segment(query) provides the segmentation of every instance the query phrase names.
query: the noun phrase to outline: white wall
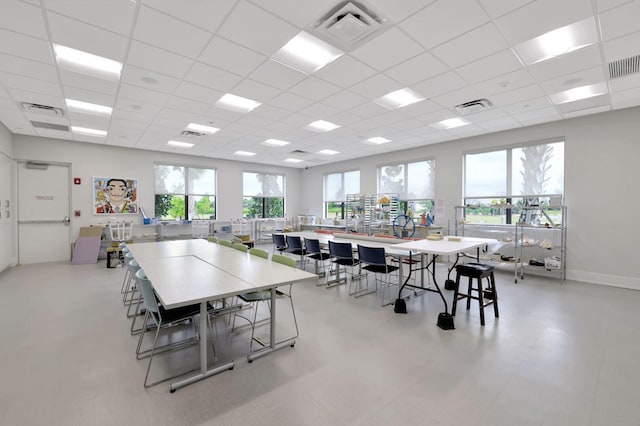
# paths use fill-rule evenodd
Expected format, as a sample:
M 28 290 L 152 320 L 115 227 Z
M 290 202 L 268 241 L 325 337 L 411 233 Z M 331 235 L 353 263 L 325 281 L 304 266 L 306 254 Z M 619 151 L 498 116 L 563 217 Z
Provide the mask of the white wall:
M 15 264 L 15 218 L 14 211 L 15 200 L 14 187 L 15 187 L 13 154 L 12 135 L 0 122 L 0 272 L 9 266 Z M 7 201 L 9 201 L 9 209 L 7 209 Z
M 322 176 L 327 173 L 357 169 L 361 170 L 361 193 L 376 193 L 376 170 L 379 165 L 402 161 L 414 161 L 425 158 L 436 158 L 436 198 L 445 200 L 447 217 L 436 217 L 436 224 L 454 224 L 454 206 L 462 202 L 462 157 L 465 152 L 486 148 L 498 147 L 560 137 L 565 138 L 565 195 L 568 208 L 567 275 L 570 279 L 631 288 L 640 290 L 640 275 L 635 264 L 640 226 L 635 216 L 640 210 L 639 184 L 640 180 L 640 107 L 617 111 L 437 144 L 377 156 L 312 168 L 304 172 L 302 186 L 308 189 L 300 194 L 302 206 L 307 206 L 305 213 L 323 215 Z
M 81 217 L 72 217 L 73 236 L 77 236 L 80 227 L 109 221 L 105 217 L 92 214 L 92 177 L 97 176 L 113 176 L 138 179 L 140 204 L 149 216 L 153 216 L 154 208 L 154 162 L 205 167 L 217 169 L 217 219 L 223 221 L 242 218 L 243 182 L 242 172 L 246 171 L 285 174 L 286 215 L 291 217 L 299 213 L 300 207 L 298 194 L 301 192 L 300 181 L 301 170 L 291 168 L 279 167 L 183 155 L 140 150 L 28 136 L 15 135 L 14 140 L 14 155 L 17 160 L 27 160 L 70 163 L 73 177 L 80 177 L 82 181 L 81 185 L 71 185 L 72 211 L 81 210 Z M 141 215 L 135 215 L 132 219 L 137 223 L 142 223 Z

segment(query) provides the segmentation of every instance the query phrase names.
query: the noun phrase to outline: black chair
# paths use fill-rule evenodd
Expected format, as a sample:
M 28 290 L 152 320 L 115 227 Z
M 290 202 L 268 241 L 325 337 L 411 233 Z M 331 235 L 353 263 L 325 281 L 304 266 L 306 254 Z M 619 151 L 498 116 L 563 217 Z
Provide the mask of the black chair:
M 353 256 L 353 251 L 351 243 L 345 242 L 336 242 L 329 240 L 329 252 L 335 267 L 335 277 L 332 281 L 329 278 L 331 274 L 331 269 L 327 274 L 327 279 L 326 283 L 328 287 L 331 287 L 343 283 L 347 282 L 346 270 L 348 266 L 351 268 L 351 282 L 356 278 L 360 278 L 360 275 L 355 276 L 353 272 L 353 268 L 359 265 L 360 261 Z M 345 273 L 344 277 L 341 277 L 341 266 Z
M 287 248 L 286 240 L 284 234 L 278 234 L 274 233 L 273 235 L 272 233 L 272 240 L 274 245 L 274 249 L 281 253 L 285 251 Z
M 481 326 L 485 326 L 485 321 L 484 308 L 493 304 L 495 318 L 499 318 L 498 301 L 498 297 L 495 284 L 494 267 L 479 263 L 474 262 L 456 266 L 456 275 L 455 290 L 451 314 L 455 316 L 458 300 L 467 299 L 466 309 L 470 310 L 471 299 L 478 300 L 479 304 Z M 462 293 L 459 291 L 460 277 L 468 277 L 468 284 L 467 293 Z M 482 280 L 487 278 L 487 288 L 483 290 L 482 285 Z M 477 287 L 473 288 L 473 280 L 477 279 Z
M 306 251 L 303 247 L 301 238 L 297 236 L 293 236 L 285 235 L 287 247 L 285 251 L 291 254 L 300 256 L 300 260 L 301 268 L 304 269 L 305 265 L 305 259 Z
M 358 257 L 363 265 L 362 269 L 374 273 L 376 282 L 375 289 L 369 289 L 368 278 L 368 273 L 367 276 L 367 287 L 355 293 L 356 297 L 377 291 L 377 284 L 380 280 L 383 286 L 382 300 L 381 304 L 384 306 L 393 302 L 393 296 L 390 303 L 385 303 L 386 289 L 392 285 L 393 285 L 390 280 L 391 273 L 398 271 L 399 267 L 397 266 L 386 264 L 386 253 L 384 247 L 367 247 L 358 244 Z M 382 273 L 387 279 L 381 280 L 377 277 Z
M 315 274 L 322 276 L 326 275 L 326 266 L 325 262 L 331 258 L 330 254 L 322 251 L 320 245 L 319 240 L 306 238 L 304 240 L 307 257 L 315 260 Z M 323 264 L 322 272 L 319 271 L 319 263 L 322 262 Z M 318 285 L 322 285 L 325 283 L 321 283 Z

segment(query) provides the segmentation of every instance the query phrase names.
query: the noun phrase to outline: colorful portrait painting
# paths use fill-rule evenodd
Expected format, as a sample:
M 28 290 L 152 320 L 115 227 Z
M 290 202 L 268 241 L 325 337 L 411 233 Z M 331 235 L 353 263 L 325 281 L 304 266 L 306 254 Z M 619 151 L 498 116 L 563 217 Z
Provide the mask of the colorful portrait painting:
M 93 212 L 98 215 L 107 214 L 134 214 L 138 213 L 138 208 L 137 179 L 131 179 L 114 177 L 112 178 L 94 177 L 93 182 L 93 187 L 94 205 Z

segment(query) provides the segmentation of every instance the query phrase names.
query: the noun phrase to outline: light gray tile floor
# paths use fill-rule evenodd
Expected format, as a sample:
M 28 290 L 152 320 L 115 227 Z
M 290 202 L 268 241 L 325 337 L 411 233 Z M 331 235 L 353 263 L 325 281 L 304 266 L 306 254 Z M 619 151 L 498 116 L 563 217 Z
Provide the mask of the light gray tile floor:
M 443 310 L 439 297 L 431 293 L 408 301 L 408 315 L 395 314 L 391 306 L 381 308 L 379 294 L 355 299 L 347 295 L 346 285 L 330 289 L 308 285 L 294 288 L 294 300 L 301 333 L 295 348 L 287 348 L 249 364 L 241 355 L 249 349 L 248 333 L 230 334 L 224 317 L 215 322 L 218 359 L 237 359 L 236 368 L 170 394 L 167 383 L 145 390 L 142 385 L 147 361 L 135 361 L 136 338 L 131 336 L 120 294 L 123 269 L 106 269 L 103 261 L 96 265 L 44 264 L 11 268 L 0 275 L 0 425 L 365 425 L 639 425 L 640 347 L 640 292 L 530 276 L 514 285 L 512 273 L 497 273 L 501 317 L 497 320 L 488 308 L 486 326 L 481 328 L 476 305 L 468 312 L 459 306 L 455 330 L 445 331 L 436 327 L 437 314 Z M 197 365 L 197 347 L 155 359 L 153 375 Z M 290 332 L 290 307 L 279 305 L 279 331 Z

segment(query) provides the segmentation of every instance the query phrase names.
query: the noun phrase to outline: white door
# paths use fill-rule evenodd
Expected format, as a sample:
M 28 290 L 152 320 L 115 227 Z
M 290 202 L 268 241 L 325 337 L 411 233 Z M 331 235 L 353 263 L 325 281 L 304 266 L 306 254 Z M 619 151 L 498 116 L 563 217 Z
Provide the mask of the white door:
M 69 261 L 71 257 L 70 250 L 70 166 L 28 162 L 19 162 L 18 167 L 18 252 L 20 264 L 47 262 Z

